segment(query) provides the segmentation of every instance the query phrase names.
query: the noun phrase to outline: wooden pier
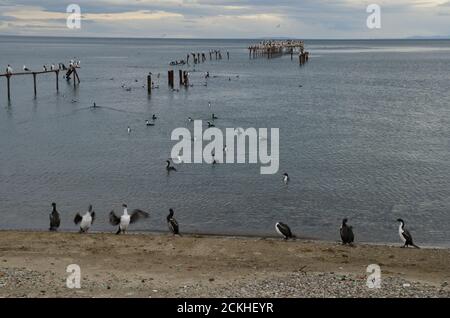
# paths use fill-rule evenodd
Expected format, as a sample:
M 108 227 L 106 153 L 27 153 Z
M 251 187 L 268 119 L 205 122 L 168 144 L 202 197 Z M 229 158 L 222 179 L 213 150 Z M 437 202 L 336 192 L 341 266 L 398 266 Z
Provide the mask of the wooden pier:
M 279 57 L 286 54 L 290 54 L 292 60 L 294 55 L 299 55 L 299 64 L 302 65 L 309 59 L 309 52 L 306 52 L 304 48 L 304 41 L 300 40 L 269 40 L 267 41 L 263 41 L 259 43 L 248 47 L 249 53 L 249 58 L 254 58 L 263 57 L 272 58 Z
M 73 73 L 73 78 L 74 88 L 77 84 L 77 81 L 79 85 L 80 80 L 76 69 L 80 67 L 71 66 L 66 70 L 61 69 L 57 69 L 44 71 L 26 71 L 20 72 L 4 73 L 0 74 L 0 77 L 5 77 L 7 80 L 7 93 L 8 101 L 11 101 L 11 78 L 14 76 L 21 76 L 32 75 L 33 79 L 34 97 L 38 96 L 37 95 L 37 75 L 52 73 L 56 74 L 55 75 L 56 85 L 56 91 L 59 92 L 59 73 L 62 71 L 67 71 L 65 76 L 68 81 Z

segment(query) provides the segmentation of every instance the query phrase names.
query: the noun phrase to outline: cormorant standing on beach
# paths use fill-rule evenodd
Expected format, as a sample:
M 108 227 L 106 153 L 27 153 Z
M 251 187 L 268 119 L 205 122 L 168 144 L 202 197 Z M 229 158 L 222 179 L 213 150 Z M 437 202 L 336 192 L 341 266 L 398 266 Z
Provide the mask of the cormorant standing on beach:
M 169 229 L 173 235 L 179 235 L 181 236 L 179 232 L 179 227 L 178 223 L 174 217 L 173 218 L 174 212 L 172 208 L 169 209 L 169 214 L 167 217 L 167 221 Z
M 56 203 L 53 202 L 51 205 L 52 205 L 52 211 L 50 214 L 50 226 L 49 230 L 52 231 L 57 231 L 60 225 L 60 215 L 58 211 L 56 209 Z
M 347 218 L 344 218 L 342 222 L 342 225 L 340 229 L 340 234 L 342 241 L 343 244 L 352 244 L 354 241 L 354 236 L 352 228 L 352 226 L 348 226 L 347 223 Z
M 295 235 L 293 235 L 288 225 L 284 224 L 285 223 L 278 222 L 277 224 L 276 222 L 275 228 L 278 234 L 279 234 L 286 240 L 290 239 L 291 238 L 295 238 Z
M 416 248 L 420 248 L 418 246 L 413 243 L 413 240 L 411 235 L 409 231 L 404 227 L 405 223 L 400 217 L 397 221 L 400 222 L 399 229 L 398 228 L 400 238 L 404 243 L 405 244 L 401 247 L 405 247 L 412 246 Z
M 89 229 L 93 223 L 95 219 L 95 213 L 92 209 L 92 205 L 89 205 L 88 210 L 82 217 L 78 212 L 74 218 L 74 222 L 76 225 L 80 224 L 80 229 L 79 233 L 86 233 Z
M 120 217 L 115 214 L 114 211 L 111 211 L 109 220 L 111 225 L 116 226 L 118 225 L 118 231 L 115 233 L 118 234 L 122 233 L 125 234 L 128 228 L 129 224 L 131 224 L 136 223 L 139 219 L 144 218 L 148 218 L 149 216 L 150 215 L 146 212 L 138 209 L 133 210 L 131 214 L 128 214 L 128 209 L 126 204 L 123 204 L 124 211 L 122 215 Z

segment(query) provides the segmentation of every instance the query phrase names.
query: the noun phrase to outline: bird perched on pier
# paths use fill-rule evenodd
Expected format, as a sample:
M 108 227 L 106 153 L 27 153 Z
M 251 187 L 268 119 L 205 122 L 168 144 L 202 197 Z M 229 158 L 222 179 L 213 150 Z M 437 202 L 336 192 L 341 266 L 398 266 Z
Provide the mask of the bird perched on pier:
M 169 214 L 166 219 L 167 219 L 167 223 L 170 231 L 171 231 L 173 235 L 179 235 L 181 236 L 179 232 L 179 227 L 178 223 L 174 217 L 173 218 L 174 212 L 172 208 L 169 209 Z
M 177 171 L 175 167 L 171 166 L 171 164 L 169 160 L 167 160 L 166 163 L 167 163 L 166 170 L 169 172 L 173 171 Z
M 354 241 L 354 236 L 352 228 L 352 226 L 348 226 L 347 223 L 348 222 L 347 218 L 344 218 L 342 222 L 342 224 L 340 228 L 340 234 L 342 241 L 343 244 L 352 244 Z
M 57 231 L 60 225 L 60 215 L 58 211 L 56 209 L 56 203 L 53 202 L 51 205 L 52 205 L 52 210 L 49 217 L 50 217 L 50 226 L 49 230 L 52 231 Z
M 50 69 L 51 71 L 55 70 L 55 65 L 53 64 L 52 63 Z
M 13 69 L 8 63 L 8 65 L 6 69 L 6 73 L 8 74 L 12 74 L 13 70 Z
M 211 127 L 215 127 L 215 125 L 208 121 L 207 120 L 207 124 L 209 128 Z
M 23 70 L 27 72 L 31 72 L 29 71 L 31 70 L 24 65 L 23 66 Z
M 286 184 L 288 184 L 290 180 L 290 178 L 288 174 L 286 173 L 284 173 L 283 176 L 283 182 Z
M 43 71 L 47 72 L 45 71 L 47 71 L 47 66 L 45 65 L 43 65 Z
M 402 247 L 405 247 L 412 246 L 416 248 L 420 248 L 418 246 L 413 243 L 413 241 L 412 237 L 410 233 L 405 227 L 405 222 L 400 218 L 396 220 L 399 222 L 400 222 L 399 229 L 398 228 L 399 235 L 404 244 Z
M 191 122 L 194 120 L 190 117 L 188 117 L 188 121 Z
M 80 229 L 79 233 L 87 233 L 87 232 L 93 223 L 95 219 L 95 213 L 92 208 L 92 205 L 89 205 L 88 210 L 82 217 L 78 212 L 74 218 L 74 222 L 77 226 L 78 224 L 80 225 Z
M 215 120 L 219 118 L 216 116 L 215 115 L 213 112 L 212 116 L 212 120 Z
M 284 224 L 285 223 L 278 222 L 277 224 L 276 222 L 275 228 L 278 234 L 279 234 L 286 240 L 295 238 L 295 235 L 293 235 L 288 225 Z
M 110 214 L 109 218 L 110 224 L 114 226 L 118 226 L 118 231 L 115 233 L 118 234 L 122 233 L 125 234 L 127 230 L 129 225 L 137 222 L 138 220 L 149 217 L 149 213 L 146 212 L 139 209 L 136 209 L 131 212 L 131 214 L 128 214 L 128 209 L 127 204 L 123 204 L 122 206 L 124 209 L 123 213 L 120 217 L 116 215 L 114 211 L 111 211 Z

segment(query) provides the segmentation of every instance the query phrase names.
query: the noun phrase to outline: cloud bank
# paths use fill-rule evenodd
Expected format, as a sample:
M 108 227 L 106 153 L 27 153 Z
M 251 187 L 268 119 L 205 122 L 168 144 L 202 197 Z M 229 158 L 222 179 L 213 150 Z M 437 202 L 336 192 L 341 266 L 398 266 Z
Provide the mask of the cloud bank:
M 81 0 L 71 2 L 80 6 L 82 13 L 81 29 L 73 30 L 66 27 L 66 7 L 71 3 L 64 3 L 59 0 L 20 0 L 16 1 L 0 0 L 0 34 L 13 35 L 75 36 L 121 37 L 221 38 L 291 37 L 296 38 L 400 38 L 414 36 L 427 36 L 450 35 L 450 0 L 388 0 L 375 1 L 337 0 L 151 0 L 99 0 L 95 1 Z M 381 6 L 382 29 L 371 30 L 366 27 L 367 15 L 366 8 L 371 2 Z

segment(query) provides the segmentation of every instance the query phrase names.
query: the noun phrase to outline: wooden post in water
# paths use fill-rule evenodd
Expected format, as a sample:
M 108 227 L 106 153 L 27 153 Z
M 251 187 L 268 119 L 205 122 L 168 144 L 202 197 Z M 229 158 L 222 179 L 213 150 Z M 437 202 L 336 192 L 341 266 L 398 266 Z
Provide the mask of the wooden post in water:
M 180 68 L 179 73 L 179 83 L 181 87 L 183 84 L 183 72 Z
M 147 77 L 147 84 L 148 94 L 151 94 L 152 84 L 151 76 L 150 73 Z
M 7 89 L 8 101 L 12 100 L 11 99 L 10 94 L 10 79 L 11 75 L 8 74 L 6 77 L 7 77 Z
M 174 72 L 173 70 L 169 70 L 168 73 L 168 84 L 172 89 L 174 86 Z
M 36 73 L 33 72 L 34 89 L 34 94 L 35 98 L 37 96 L 37 92 L 36 79 Z
M 58 93 L 59 91 L 59 70 L 57 70 L 55 71 L 56 77 L 56 89 Z

